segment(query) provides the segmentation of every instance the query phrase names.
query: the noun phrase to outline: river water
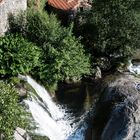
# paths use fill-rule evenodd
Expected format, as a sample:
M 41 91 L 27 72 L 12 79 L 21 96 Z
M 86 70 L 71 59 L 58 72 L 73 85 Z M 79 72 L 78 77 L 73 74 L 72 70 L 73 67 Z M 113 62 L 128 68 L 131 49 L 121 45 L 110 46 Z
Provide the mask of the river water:
M 73 89 L 67 93 L 65 94 L 63 93 L 58 95 L 57 99 L 53 100 L 53 99 L 45 88 L 37 83 L 37 82 L 27 75 L 26 78 L 27 82 L 31 85 L 35 92 L 36 93 L 31 92 L 29 96 L 30 96 L 28 100 L 25 100 L 26 105 L 27 103 L 28 109 L 31 113 L 36 126 L 36 128 L 33 133 L 44 136 L 48 137 L 51 140 L 85 140 L 86 138 L 86 134 L 87 130 L 89 127 L 89 123 L 90 117 L 92 113 L 92 103 L 91 99 L 83 89 L 79 92 L 79 94 L 77 90 L 77 95 L 73 95 Z
M 38 135 L 46 136 L 47 137 L 51 140 L 91 140 L 91 138 L 87 138 L 87 133 L 90 127 L 91 122 L 90 122 L 93 117 L 93 110 L 95 102 L 95 100 L 99 97 L 94 97 L 94 101 L 93 99 L 86 87 L 85 84 L 72 85 L 66 86 L 61 86 L 57 92 L 57 97 L 53 98 L 44 87 L 39 84 L 29 76 L 23 76 L 21 78 L 27 81 L 29 85 L 33 88 L 35 92 L 31 92 L 30 91 L 28 100 L 24 100 L 24 101 L 28 107 L 28 111 L 31 112 L 33 120 L 34 120 L 36 128 L 36 129 L 32 132 L 37 134 Z M 132 64 L 131 61 L 129 67 L 128 65 L 128 70 L 133 74 L 140 74 L 140 65 Z M 93 91 L 93 84 L 92 86 L 91 85 Z M 99 89 L 96 90 L 99 92 Z

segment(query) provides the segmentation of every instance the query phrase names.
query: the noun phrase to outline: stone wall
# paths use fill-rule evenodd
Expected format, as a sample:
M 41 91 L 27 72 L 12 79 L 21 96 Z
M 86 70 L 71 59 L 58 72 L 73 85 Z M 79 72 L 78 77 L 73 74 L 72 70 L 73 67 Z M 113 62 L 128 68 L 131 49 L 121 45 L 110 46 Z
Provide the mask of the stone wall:
M 0 0 L 0 35 L 4 35 L 4 34 L 6 31 L 8 27 L 8 22 L 7 18 L 8 20 L 8 15 L 10 14 L 14 14 L 14 15 L 18 13 L 18 12 L 22 10 L 26 10 L 27 6 L 27 0 Z

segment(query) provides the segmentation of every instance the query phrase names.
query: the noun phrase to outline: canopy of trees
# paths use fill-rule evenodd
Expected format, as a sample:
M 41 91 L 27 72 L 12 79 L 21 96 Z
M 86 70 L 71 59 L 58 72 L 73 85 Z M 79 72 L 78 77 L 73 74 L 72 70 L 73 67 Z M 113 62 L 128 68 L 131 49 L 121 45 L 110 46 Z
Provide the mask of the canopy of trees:
M 66 28 L 61 26 L 60 22 L 58 21 L 54 15 L 48 15 L 47 13 L 40 11 L 28 11 L 26 17 L 26 22 L 24 22 L 23 18 L 20 18 L 25 15 L 21 15 L 16 18 L 11 18 L 10 21 L 11 25 L 10 32 L 14 32 L 13 33 L 17 32 L 21 34 L 25 38 L 31 42 L 35 43 L 41 51 L 39 59 L 39 64 L 31 73 L 33 76 L 37 78 L 43 82 L 47 82 L 49 86 L 53 85 L 57 85 L 58 81 L 64 81 L 68 80 L 72 81 L 76 81 L 81 79 L 83 75 L 87 75 L 90 74 L 90 64 L 89 55 L 86 55 L 84 51 L 83 46 L 78 38 L 75 38 L 72 32 L 72 27 Z
M 90 12 L 81 13 L 79 20 L 76 19 L 75 33 L 83 36 L 83 43 L 85 44 L 87 51 L 91 53 L 94 59 L 95 58 L 104 57 L 108 59 L 108 60 L 113 62 L 117 57 L 117 61 L 122 61 L 131 57 L 134 52 L 135 48 L 139 47 L 140 34 L 140 26 L 137 21 L 135 14 L 135 12 L 137 9 L 135 5 L 137 1 L 135 0 L 130 1 L 128 0 L 93 0 L 93 6 Z M 80 28 L 76 27 L 80 26 Z

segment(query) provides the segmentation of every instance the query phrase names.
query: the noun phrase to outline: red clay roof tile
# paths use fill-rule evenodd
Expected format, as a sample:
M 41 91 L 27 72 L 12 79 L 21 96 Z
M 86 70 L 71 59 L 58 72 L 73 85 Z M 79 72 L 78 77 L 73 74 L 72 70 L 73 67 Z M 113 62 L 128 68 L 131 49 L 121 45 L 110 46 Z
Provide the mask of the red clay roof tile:
M 48 0 L 48 4 L 52 6 L 53 7 L 57 8 L 58 9 L 65 10 L 69 10 L 74 8 L 78 6 L 79 4 L 79 0 L 70 0 L 72 1 L 68 0 L 70 1 L 66 0 Z

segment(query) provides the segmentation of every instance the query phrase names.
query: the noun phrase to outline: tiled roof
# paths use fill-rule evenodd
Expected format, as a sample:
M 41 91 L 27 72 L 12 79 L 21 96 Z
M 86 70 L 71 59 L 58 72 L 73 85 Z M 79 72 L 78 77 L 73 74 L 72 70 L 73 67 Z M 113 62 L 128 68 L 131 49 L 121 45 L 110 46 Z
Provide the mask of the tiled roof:
M 65 10 L 69 10 L 74 8 L 78 6 L 79 4 L 79 0 L 48 0 L 48 4 L 52 6 L 53 7 L 57 8 L 58 9 Z

